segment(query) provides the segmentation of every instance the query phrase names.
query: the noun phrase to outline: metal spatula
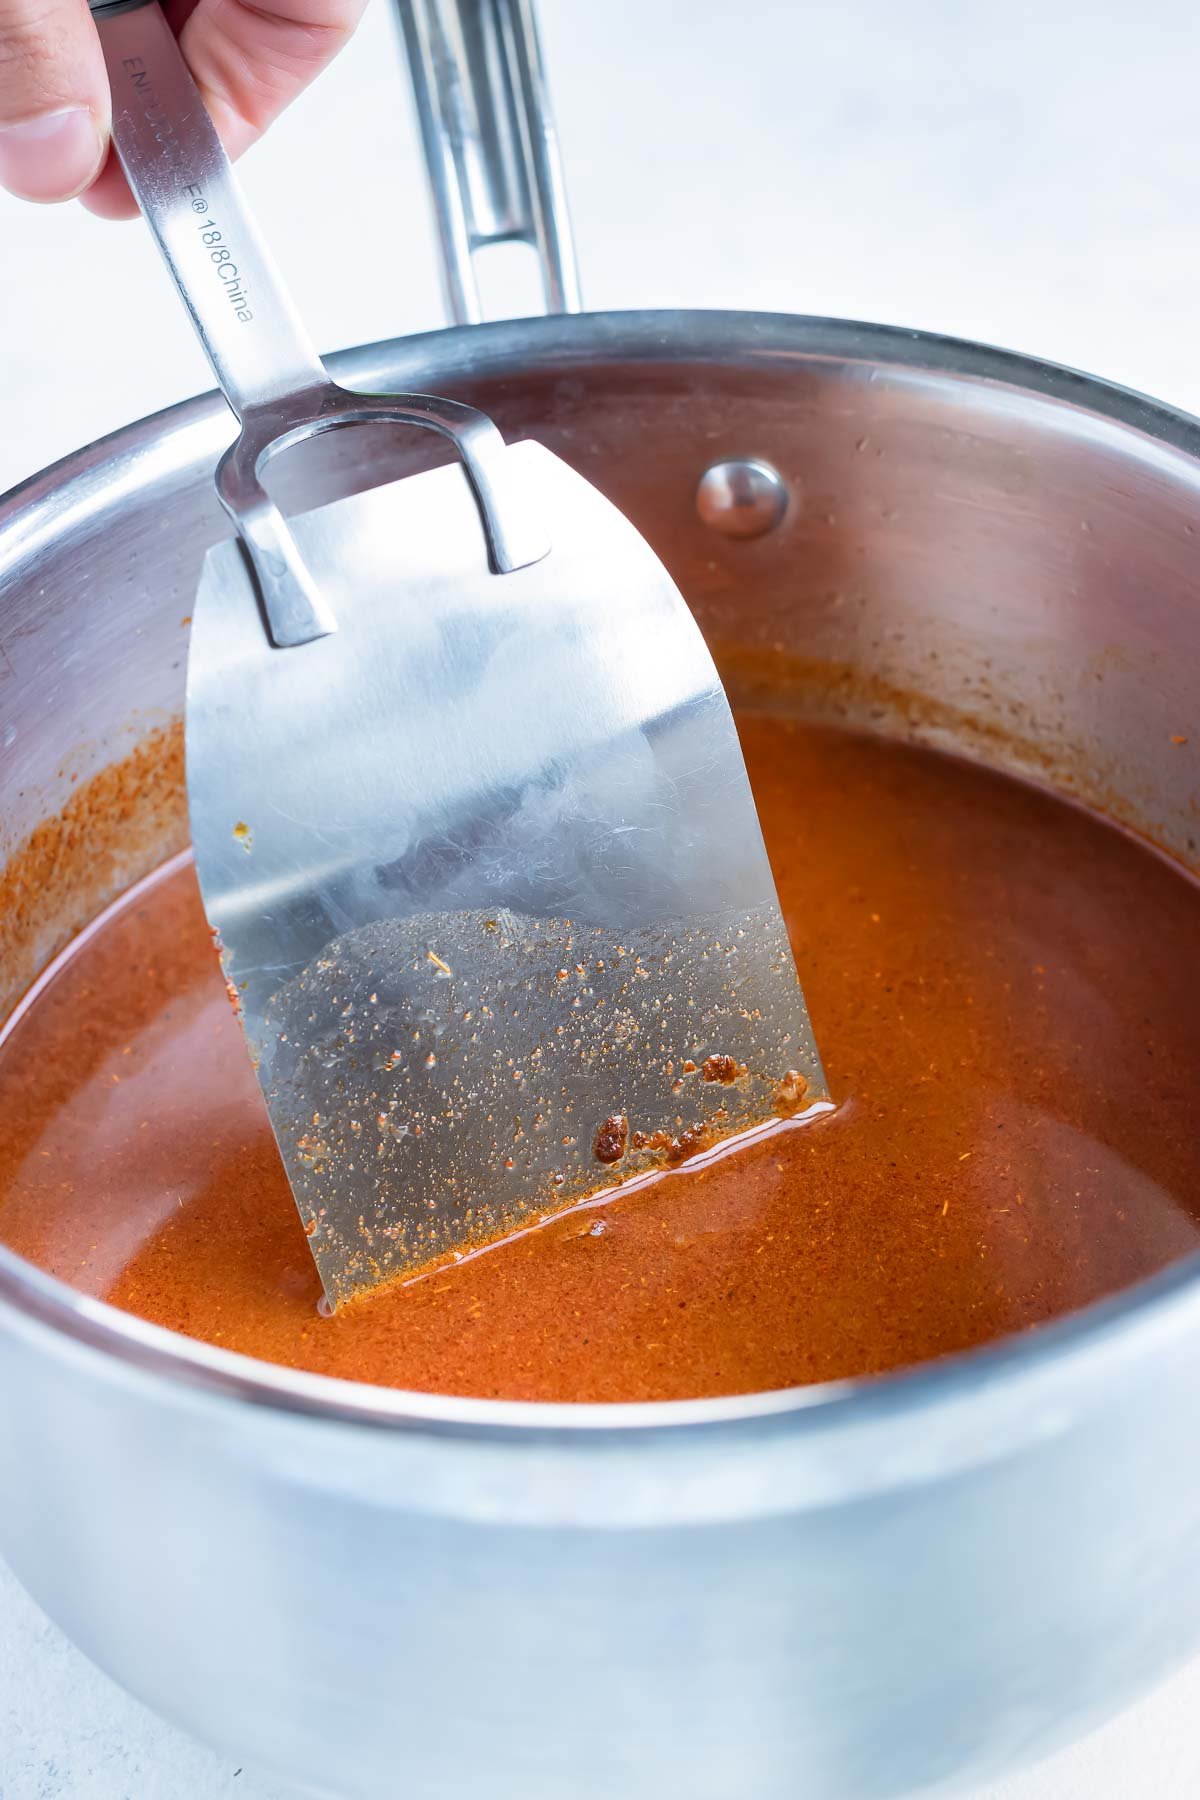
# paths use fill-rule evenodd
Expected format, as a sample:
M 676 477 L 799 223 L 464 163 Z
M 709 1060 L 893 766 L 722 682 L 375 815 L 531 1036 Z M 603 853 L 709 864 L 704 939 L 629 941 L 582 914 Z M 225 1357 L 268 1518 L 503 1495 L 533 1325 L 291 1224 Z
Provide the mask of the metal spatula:
M 536 442 L 506 447 L 490 420 L 467 406 L 426 396 L 356 396 L 332 384 L 294 317 L 167 24 L 153 0 L 96 9 L 112 84 L 116 149 L 242 429 L 215 478 L 239 538 L 210 552 L 195 605 L 187 681 L 186 745 L 191 828 L 201 886 L 294 1193 L 330 1300 L 644 1172 L 671 1165 L 779 1116 L 807 1116 L 829 1104 L 728 705 L 700 634 L 670 578 L 634 528 L 591 486 Z M 322 431 L 386 418 L 443 433 L 458 461 L 284 521 L 259 479 L 273 453 Z

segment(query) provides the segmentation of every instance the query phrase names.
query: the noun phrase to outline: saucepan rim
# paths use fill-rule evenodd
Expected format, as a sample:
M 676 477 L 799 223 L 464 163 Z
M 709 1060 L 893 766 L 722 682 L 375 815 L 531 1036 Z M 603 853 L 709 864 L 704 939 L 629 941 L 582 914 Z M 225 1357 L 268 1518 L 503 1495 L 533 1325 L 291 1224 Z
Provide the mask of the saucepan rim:
M 376 1387 L 274 1365 L 174 1333 L 79 1292 L 0 1245 L 0 1308 L 63 1349 L 108 1356 L 134 1375 L 163 1378 L 246 1404 L 349 1423 L 407 1430 L 534 1435 L 733 1427 L 754 1420 L 817 1424 L 928 1409 L 1024 1374 L 1036 1376 L 1155 1347 L 1200 1325 L 1200 1252 L 1098 1303 L 1033 1330 L 938 1360 L 878 1376 L 751 1394 L 687 1401 L 565 1404 L 463 1398 Z M 637 311 L 529 319 L 440 331 L 353 348 L 328 360 L 344 384 L 416 383 L 435 367 L 439 382 L 499 377 L 535 366 L 539 375 L 580 364 L 697 363 L 764 369 L 787 363 L 829 361 L 886 365 L 891 372 L 958 377 L 1074 408 L 1195 460 L 1200 488 L 1200 421 L 1174 407 L 1062 365 L 916 329 L 800 315 L 705 311 Z M 83 514 L 101 513 L 110 485 L 194 463 L 200 441 L 217 447 L 232 431 L 223 400 L 212 392 L 150 415 L 59 461 L 0 498 L 0 570 Z

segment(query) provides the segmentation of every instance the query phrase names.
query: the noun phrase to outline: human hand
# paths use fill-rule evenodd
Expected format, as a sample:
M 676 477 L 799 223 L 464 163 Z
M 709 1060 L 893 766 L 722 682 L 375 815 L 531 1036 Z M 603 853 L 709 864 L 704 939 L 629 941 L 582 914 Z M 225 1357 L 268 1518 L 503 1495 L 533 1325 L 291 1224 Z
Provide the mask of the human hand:
M 0 185 L 23 198 L 45 202 L 82 197 L 90 210 L 106 218 L 131 217 L 137 210 L 109 143 L 110 99 L 103 53 L 85 0 L 0 0 Z M 354 30 L 367 0 L 167 0 L 166 12 L 226 148 L 233 157 L 241 154 L 334 56 Z

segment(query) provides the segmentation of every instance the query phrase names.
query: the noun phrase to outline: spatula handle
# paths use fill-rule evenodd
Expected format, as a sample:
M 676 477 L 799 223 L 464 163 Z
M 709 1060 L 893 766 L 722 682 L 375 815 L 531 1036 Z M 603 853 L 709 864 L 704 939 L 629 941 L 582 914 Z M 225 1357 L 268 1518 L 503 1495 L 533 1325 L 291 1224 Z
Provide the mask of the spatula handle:
M 262 484 L 262 470 L 278 450 L 337 426 L 385 419 L 434 430 L 453 442 L 474 492 L 492 565 L 498 573 L 512 572 L 547 554 L 548 540 L 508 477 L 505 441 L 490 418 L 461 402 L 424 395 L 356 395 L 332 383 L 306 334 L 261 240 L 206 108 L 157 0 L 89 0 L 99 30 L 113 94 L 113 139 L 124 170 L 242 430 L 216 468 L 216 490 L 238 531 L 252 567 L 271 642 L 283 650 L 304 645 L 337 629 L 329 598 L 315 584 L 286 521 Z
M 294 308 L 243 198 L 240 186 L 173 33 L 156 0 L 89 0 L 105 55 L 113 101 L 113 139 L 122 168 L 186 306 L 224 394 L 239 419 L 282 398 L 314 392 L 329 385 L 327 374 Z

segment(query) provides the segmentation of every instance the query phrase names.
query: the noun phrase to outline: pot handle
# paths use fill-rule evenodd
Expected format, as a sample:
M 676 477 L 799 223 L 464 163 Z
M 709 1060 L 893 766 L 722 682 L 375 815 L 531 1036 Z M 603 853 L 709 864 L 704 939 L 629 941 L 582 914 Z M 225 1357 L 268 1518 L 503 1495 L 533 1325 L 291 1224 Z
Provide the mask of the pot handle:
M 409 63 L 441 249 L 443 283 L 448 311 L 454 324 L 481 323 L 483 316 L 473 260 L 478 249 L 500 242 L 523 242 L 536 250 L 547 313 L 578 312 L 582 304 L 557 136 L 551 111 L 532 0 L 397 0 Z

